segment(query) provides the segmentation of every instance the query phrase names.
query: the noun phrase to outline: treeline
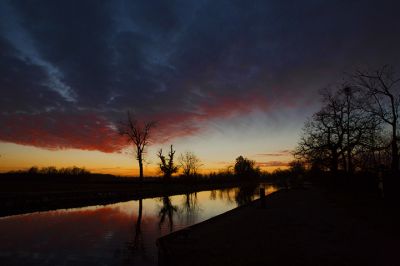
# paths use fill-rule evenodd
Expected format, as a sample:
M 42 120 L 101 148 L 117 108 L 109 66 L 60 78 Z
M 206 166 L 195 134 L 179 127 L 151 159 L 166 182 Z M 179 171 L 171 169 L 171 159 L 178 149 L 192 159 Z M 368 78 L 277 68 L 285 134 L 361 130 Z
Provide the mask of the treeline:
M 9 172 L 0 174 L 1 182 L 4 183 L 9 183 L 25 181 L 26 183 L 37 182 L 47 182 L 51 183 L 58 182 L 73 182 L 77 183 L 82 182 L 112 182 L 116 181 L 123 180 L 123 178 L 108 174 L 102 174 L 92 173 L 84 168 L 77 167 L 75 166 L 71 167 L 57 168 L 52 166 L 48 167 L 39 167 L 33 166 L 28 169 L 24 170 L 11 171 Z
M 399 171 L 399 155 L 398 118 L 400 101 L 399 86 L 400 79 L 395 74 L 392 67 L 386 66 L 376 71 L 356 71 L 353 75 L 348 75 L 342 83 L 334 88 L 326 89 L 321 92 L 322 100 L 322 108 L 317 112 L 305 123 L 300 141 L 294 153 L 296 159 L 302 161 L 309 170 L 334 173 L 343 172 L 351 175 L 358 172 L 379 174 L 383 173 L 388 176 L 396 176 Z
M 258 180 L 262 175 L 260 168 L 256 166 L 256 162 L 239 155 L 234 164 L 234 165 L 218 172 L 212 172 L 208 174 L 201 174 L 199 171 L 202 165 L 201 160 L 192 152 L 181 153 L 176 164 L 174 158 L 175 151 L 171 144 L 169 154 L 163 155 L 162 149 L 157 153 L 160 160 L 159 167 L 160 176 L 150 176 L 146 177 L 146 182 L 170 182 L 207 183 L 211 183 L 239 181 L 251 181 Z M 23 180 L 28 181 L 39 182 L 43 181 L 52 183 L 61 181 L 82 182 L 90 181 L 95 182 L 109 181 L 116 182 L 136 182 L 141 179 L 135 178 L 122 177 L 109 174 L 102 174 L 92 173 L 84 168 L 74 167 L 57 168 L 52 166 L 48 167 L 38 167 L 34 166 L 24 170 L 12 171 L 0 174 L 1 181 L 12 181 L 19 182 Z M 178 170 L 182 171 L 178 174 Z
M 79 176 L 92 174 L 90 172 L 84 168 L 80 168 L 75 166 L 71 167 L 61 168 L 57 168 L 52 166 L 39 168 L 40 167 L 33 166 L 26 170 L 21 170 L 9 172 L 10 173 L 20 174 L 35 175 L 51 175 L 55 176 L 59 175 L 66 176 Z
M 251 160 L 242 156 L 237 157 L 233 166 L 228 167 L 227 169 L 216 172 L 212 172 L 208 174 L 200 174 L 198 171 L 202 165 L 200 160 L 193 152 L 187 152 L 180 155 L 177 165 L 174 160 L 175 151 L 171 145 L 167 155 L 163 155 L 162 149 L 159 150 L 158 155 L 160 160 L 159 167 L 160 172 L 164 181 L 170 181 L 173 179 L 177 180 L 178 179 L 192 182 L 199 181 L 250 181 L 259 179 L 261 176 L 261 171 L 254 160 Z M 181 168 L 183 172 L 179 175 L 173 176 L 173 174 L 177 173 Z

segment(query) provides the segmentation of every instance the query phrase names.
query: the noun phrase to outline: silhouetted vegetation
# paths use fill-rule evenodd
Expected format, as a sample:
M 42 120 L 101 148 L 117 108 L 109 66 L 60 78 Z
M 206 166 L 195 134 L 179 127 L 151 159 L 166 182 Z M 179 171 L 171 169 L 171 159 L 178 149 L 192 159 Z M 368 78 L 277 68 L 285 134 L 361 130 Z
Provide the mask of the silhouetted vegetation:
M 165 157 L 162 153 L 162 149 L 159 150 L 158 155 L 158 156 L 161 161 L 161 162 L 159 165 L 160 170 L 163 175 L 165 181 L 171 179 L 172 175 L 177 172 L 179 168 L 174 164 L 174 158 L 175 150 L 173 150 L 173 145 L 171 145 L 170 148 L 170 150 L 168 154 L 168 158 Z
M 252 160 L 242 157 L 244 156 L 239 156 L 236 160 L 234 167 L 234 172 L 237 177 L 244 179 L 255 179 L 259 177 L 260 175 L 260 171 L 259 167 L 256 167 L 256 162 Z
M 390 191 L 399 184 L 399 155 L 398 118 L 400 102 L 400 78 L 395 75 L 392 67 L 385 66 L 375 71 L 356 71 L 354 75 L 349 75 L 343 83 L 334 89 L 321 91 L 323 107 L 307 121 L 304 126 L 302 136 L 294 153 L 295 157 L 302 162 L 307 170 L 306 177 L 318 182 L 316 176 L 328 176 L 331 182 L 337 183 L 369 187 L 373 189 L 383 188 L 383 180 L 385 189 L 393 196 L 396 191 Z
M 180 154 L 179 159 L 179 163 L 183 173 L 182 175 L 187 178 L 195 177 L 198 175 L 198 171 L 201 166 L 202 166 L 201 161 L 193 152 L 185 152 L 184 154 Z
M 0 174 L 1 180 L 4 183 L 13 183 L 24 182 L 27 184 L 34 182 L 39 182 L 51 184 L 54 183 L 66 182 L 70 183 L 72 182 L 76 183 L 89 182 L 112 182 L 124 179 L 122 178 L 108 174 L 102 174 L 92 173 L 84 168 L 74 167 L 57 168 L 52 166 L 39 168 L 39 167 L 34 166 L 26 170 L 11 171 L 9 172 Z
M 399 106 L 400 102 L 398 83 L 400 79 L 396 78 L 392 68 L 386 66 L 376 71 L 358 71 L 346 81 L 335 91 L 322 91 L 323 107 L 305 124 L 300 142 L 295 152 L 295 156 L 306 163 L 308 168 L 335 173 L 340 170 L 350 174 L 355 171 L 376 172 L 384 170 L 398 173 L 399 167 L 399 156 L 398 145 L 399 139 L 397 135 Z
M 277 169 L 272 172 L 262 172 L 260 178 L 262 181 L 274 184 L 282 188 L 299 188 L 304 186 L 304 182 L 310 181 L 310 171 L 306 169 L 304 163 L 296 160 L 289 163 L 289 167 L 286 169 Z
M 398 129 L 398 120 L 400 101 L 400 95 L 398 83 L 400 82 L 400 78 L 395 76 L 393 68 L 385 65 L 383 68 L 376 71 L 357 71 L 355 78 L 355 85 L 361 88 L 364 92 L 366 97 L 363 99 L 364 103 L 362 106 L 363 110 L 372 116 L 378 119 L 379 123 L 389 127 L 389 140 L 391 151 L 391 170 L 394 172 L 398 172 L 399 168 Z
M 31 175 L 51 175 L 56 176 L 58 175 L 63 176 L 61 175 L 70 176 L 80 176 L 92 174 L 89 171 L 84 168 L 74 167 L 61 168 L 57 169 L 57 168 L 52 166 L 48 167 L 39 168 L 34 166 L 25 171 L 17 171 L 14 173 L 25 173 Z
M 150 134 L 151 130 L 155 127 L 156 123 L 152 121 L 141 124 L 133 117 L 129 111 L 127 113 L 127 118 L 125 122 L 120 122 L 118 128 L 120 135 L 126 136 L 129 142 L 133 143 L 135 150 L 136 158 L 138 162 L 139 166 L 139 177 L 142 182 L 143 180 L 143 164 L 145 149 L 148 146 L 150 138 Z

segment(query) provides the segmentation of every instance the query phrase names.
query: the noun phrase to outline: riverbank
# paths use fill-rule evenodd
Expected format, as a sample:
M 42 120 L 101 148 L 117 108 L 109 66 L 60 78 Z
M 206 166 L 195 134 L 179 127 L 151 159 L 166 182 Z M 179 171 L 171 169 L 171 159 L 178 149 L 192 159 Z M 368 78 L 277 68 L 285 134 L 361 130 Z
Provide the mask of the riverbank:
M 311 188 L 295 190 L 282 190 L 267 196 L 265 208 L 261 208 L 259 201 L 238 208 L 188 228 L 163 237 L 158 240 L 160 265 L 343 265 L 394 265 L 398 264 L 397 250 L 400 244 L 399 216 L 394 206 L 390 206 L 380 199 L 371 196 L 334 192 L 321 189 Z
M 0 217 L 17 214 L 58 209 L 63 208 L 71 208 L 88 206 L 93 205 L 102 205 L 124 201 L 167 196 L 197 192 L 201 191 L 236 187 L 247 183 L 240 182 L 200 183 L 174 182 L 168 183 L 156 181 L 146 181 L 142 183 L 138 182 L 117 182 L 95 183 L 74 183 L 56 184 L 27 182 L 18 184 L 14 184 L 3 183 L 0 187 Z

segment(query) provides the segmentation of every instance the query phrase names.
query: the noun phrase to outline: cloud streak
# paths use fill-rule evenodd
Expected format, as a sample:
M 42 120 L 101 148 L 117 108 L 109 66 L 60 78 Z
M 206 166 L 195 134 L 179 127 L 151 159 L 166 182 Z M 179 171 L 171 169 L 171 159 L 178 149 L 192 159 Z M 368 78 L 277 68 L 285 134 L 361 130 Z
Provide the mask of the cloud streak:
M 289 166 L 289 163 L 288 162 L 278 161 L 269 161 L 267 162 L 256 162 L 256 165 L 260 167 L 285 167 Z
M 281 150 L 283 151 L 279 151 L 275 153 L 264 153 L 256 154 L 256 156 L 261 157 L 276 157 L 289 156 L 293 153 L 292 152 L 291 150 Z

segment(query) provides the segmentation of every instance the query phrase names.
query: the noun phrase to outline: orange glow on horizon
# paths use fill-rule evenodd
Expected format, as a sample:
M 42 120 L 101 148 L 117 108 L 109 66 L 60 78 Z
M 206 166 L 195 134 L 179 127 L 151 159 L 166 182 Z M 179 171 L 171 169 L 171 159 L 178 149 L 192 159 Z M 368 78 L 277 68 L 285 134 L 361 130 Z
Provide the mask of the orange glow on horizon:
M 139 172 L 138 165 L 134 155 L 129 149 L 119 153 L 107 153 L 96 151 L 89 151 L 73 149 L 48 150 L 29 146 L 0 142 L 0 148 L 1 152 L 0 157 L 0 172 L 4 172 L 28 169 L 33 166 L 40 167 L 38 168 L 53 166 L 57 168 L 62 168 L 74 166 L 87 169 L 93 173 L 110 174 L 121 176 L 138 176 Z M 229 166 L 233 166 L 236 156 L 228 155 L 232 152 L 218 156 L 207 150 L 198 153 L 203 165 L 198 171 L 202 174 L 208 174 L 214 172 L 218 173 L 226 170 Z M 146 160 L 144 166 L 144 172 L 145 176 L 160 176 L 158 165 L 158 159 L 155 155 L 158 147 L 154 146 L 149 148 L 146 154 Z M 257 156 L 250 159 L 263 162 L 259 164 L 262 171 L 272 172 L 277 169 L 287 169 L 286 163 L 290 158 L 283 158 L 281 163 L 275 164 L 274 158 L 258 158 Z M 177 145 L 176 151 L 186 151 Z M 203 160 L 204 156 L 209 160 Z
M 139 174 L 139 170 L 137 167 L 127 168 L 118 167 L 112 168 L 89 168 L 84 166 L 81 168 L 84 168 L 92 173 L 104 174 L 108 174 L 125 177 L 137 177 Z M 25 167 L 0 167 L 0 173 L 12 171 L 26 170 L 33 166 L 39 167 L 40 168 L 45 167 L 54 166 L 58 168 L 68 167 L 72 167 L 74 165 L 60 166 L 55 166 L 54 164 L 46 165 L 39 165 L 35 164 L 37 165 L 33 165 Z M 152 167 L 147 167 L 144 172 L 145 177 L 162 177 L 157 166 Z M 221 168 L 205 168 L 199 170 L 199 173 L 205 175 L 212 173 L 218 173 L 225 170 Z M 260 167 L 263 172 L 271 173 L 277 170 L 284 170 L 289 168 L 287 167 Z M 180 170 L 175 176 L 181 174 Z

